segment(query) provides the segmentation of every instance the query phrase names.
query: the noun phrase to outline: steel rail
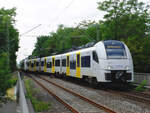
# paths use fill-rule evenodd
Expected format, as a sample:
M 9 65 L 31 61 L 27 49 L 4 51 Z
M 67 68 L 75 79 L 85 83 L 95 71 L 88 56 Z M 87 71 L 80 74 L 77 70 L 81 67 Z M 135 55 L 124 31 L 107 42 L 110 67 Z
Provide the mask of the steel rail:
M 104 112 L 113 113 L 118 113 L 114 111 L 107 107 L 97 103 L 79 94 L 70 90 L 63 87 L 59 85 L 44 78 L 40 76 L 37 76 L 43 80 L 48 82 L 49 83 L 53 84 L 53 85 L 58 87 L 76 96 L 77 96 L 83 100 L 86 101 L 96 107 L 100 109 L 106 111 Z
M 130 94 L 129 92 L 129 94 L 125 93 L 126 94 L 122 94 L 128 97 L 129 98 L 133 99 L 137 101 L 142 102 L 149 104 L 150 104 L 150 99 L 148 98 L 142 97 L 138 95 L 138 96 L 134 94 Z
M 144 92 L 133 92 L 133 94 L 145 97 L 150 99 L 150 93 Z M 132 93 L 132 92 L 131 91 L 131 93 Z
M 55 98 L 61 103 L 67 107 L 71 112 L 76 113 L 80 113 L 78 111 L 64 101 L 56 95 L 51 91 L 48 89 L 41 83 L 35 79 L 36 78 L 31 77 L 34 81 L 44 89 L 51 95 Z
M 150 104 L 150 99 L 148 98 L 142 97 L 138 95 L 138 96 L 135 94 L 128 92 L 129 93 L 115 91 L 109 90 L 111 91 L 107 91 L 107 92 L 117 94 L 125 97 L 129 99 L 135 100 L 136 101 L 145 103 Z

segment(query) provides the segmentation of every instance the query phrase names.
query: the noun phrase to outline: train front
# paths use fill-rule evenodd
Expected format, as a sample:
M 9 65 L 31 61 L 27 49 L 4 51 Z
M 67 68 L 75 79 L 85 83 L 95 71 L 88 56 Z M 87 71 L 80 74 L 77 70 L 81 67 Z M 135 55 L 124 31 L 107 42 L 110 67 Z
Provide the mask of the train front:
M 127 82 L 132 82 L 133 80 L 133 64 L 132 57 L 128 48 L 124 43 L 119 41 L 113 40 L 108 40 L 106 41 L 102 41 L 95 46 L 97 46 L 96 49 L 97 52 L 99 57 L 99 68 L 100 74 L 98 78 L 105 82 L 111 82 L 115 83 L 122 82 L 126 83 Z M 100 75 L 103 75 L 103 77 L 101 76 L 100 78 Z

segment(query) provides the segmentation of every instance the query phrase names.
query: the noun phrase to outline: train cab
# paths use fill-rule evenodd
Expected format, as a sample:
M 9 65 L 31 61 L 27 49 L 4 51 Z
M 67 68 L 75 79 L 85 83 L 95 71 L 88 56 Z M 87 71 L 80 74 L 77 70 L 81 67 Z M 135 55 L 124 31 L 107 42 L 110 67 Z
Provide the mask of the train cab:
M 98 56 L 98 61 L 95 68 L 94 66 L 95 71 L 96 69 L 96 74 L 98 74 L 97 79 L 101 80 L 99 81 L 111 82 L 115 82 L 119 81 L 126 82 L 132 82 L 133 80 L 133 63 L 132 58 L 130 52 L 128 48 L 123 42 L 114 40 L 106 40 L 108 41 L 103 41 L 99 42 L 94 46 Z

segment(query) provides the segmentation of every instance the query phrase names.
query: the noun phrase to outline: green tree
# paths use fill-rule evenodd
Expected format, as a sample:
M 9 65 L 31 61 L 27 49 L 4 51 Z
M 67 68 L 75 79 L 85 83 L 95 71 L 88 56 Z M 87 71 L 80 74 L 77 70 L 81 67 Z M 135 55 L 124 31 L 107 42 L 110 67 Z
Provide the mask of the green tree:
M 6 58 L 8 54 L 6 53 L 4 53 L 0 55 L 0 96 L 2 96 L 6 94 L 6 89 L 10 88 L 11 86 L 10 82 L 11 76 L 11 75 L 7 73 L 10 73 L 9 67 L 7 65 L 6 67 L 7 61 L 7 59 Z
M 149 32 L 150 26 L 148 26 L 150 23 L 150 17 L 148 9 L 149 9 L 149 6 L 144 4 L 143 2 L 138 2 L 138 0 L 107 0 L 103 2 L 99 2 L 98 5 L 99 5 L 98 8 L 99 9 L 103 11 L 108 12 L 104 15 L 104 19 L 106 19 L 106 21 L 104 21 L 104 25 L 102 28 L 103 28 L 104 26 L 105 31 L 104 34 L 109 34 L 109 37 L 108 35 L 103 35 L 108 37 L 105 38 L 109 38 L 119 40 L 123 38 L 126 38 L 131 37 L 136 35 L 138 37 L 142 38 L 146 37 L 146 33 Z M 105 28 L 107 27 L 107 29 Z
M 16 56 L 15 52 L 17 51 L 19 47 L 18 46 L 18 36 L 19 34 L 17 30 L 14 26 L 15 22 L 15 19 L 14 19 L 16 15 L 15 10 L 16 10 L 15 8 L 9 9 L 5 10 L 7 9 L 2 8 L 1 10 L 0 8 L 0 21 L 1 19 L 0 24 L 0 41 L 1 39 L 0 46 L 0 54 L 4 52 L 7 52 L 8 54 L 7 58 L 8 56 L 8 60 L 9 58 L 7 65 L 8 63 L 11 70 L 12 72 L 16 67 Z
M 102 39 L 112 39 L 121 40 L 125 42 L 129 48 L 132 54 L 134 62 L 135 70 L 137 72 L 150 72 L 148 68 L 150 68 L 150 62 L 149 58 L 150 52 L 148 49 L 150 44 L 150 32 L 149 34 L 150 28 L 150 18 L 149 5 L 147 5 L 142 2 L 138 2 L 138 0 L 105 0 L 107 1 L 97 3 L 99 4 L 98 9 L 107 12 L 104 16 L 105 21 L 102 22 L 101 27 L 102 35 Z M 140 67 L 142 66 L 146 67 L 144 68 Z
M 10 9 L 6 9 L 2 8 L 0 10 L 0 96 L 3 95 L 5 95 L 6 91 L 7 88 L 11 87 L 11 83 L 10 81 L 11 77 L 10 72 L 14 71 L 16 68 L 16 54 L 15 54 L 18 49 L 18 36 L 19 34 L 17 30 L 14 26 L 15 22 L 15 19 L 14 19 L 16 15 L 15 11 L 17 10 L 14 8 Z

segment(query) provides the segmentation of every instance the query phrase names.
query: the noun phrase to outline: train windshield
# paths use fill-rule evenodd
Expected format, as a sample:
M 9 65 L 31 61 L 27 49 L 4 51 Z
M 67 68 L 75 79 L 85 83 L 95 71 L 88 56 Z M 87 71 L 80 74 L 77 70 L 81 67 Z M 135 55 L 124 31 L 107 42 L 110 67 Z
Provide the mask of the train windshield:
M 119 42 L 121 41 L 115 41 L 111 40 L 109 41 L 104 41 L 105 48 L 106 50 L 107 58 L 110 59 L 123 59 L 127 58 L 126 55 L 125 48 L 123 44 L 124 43 Z

